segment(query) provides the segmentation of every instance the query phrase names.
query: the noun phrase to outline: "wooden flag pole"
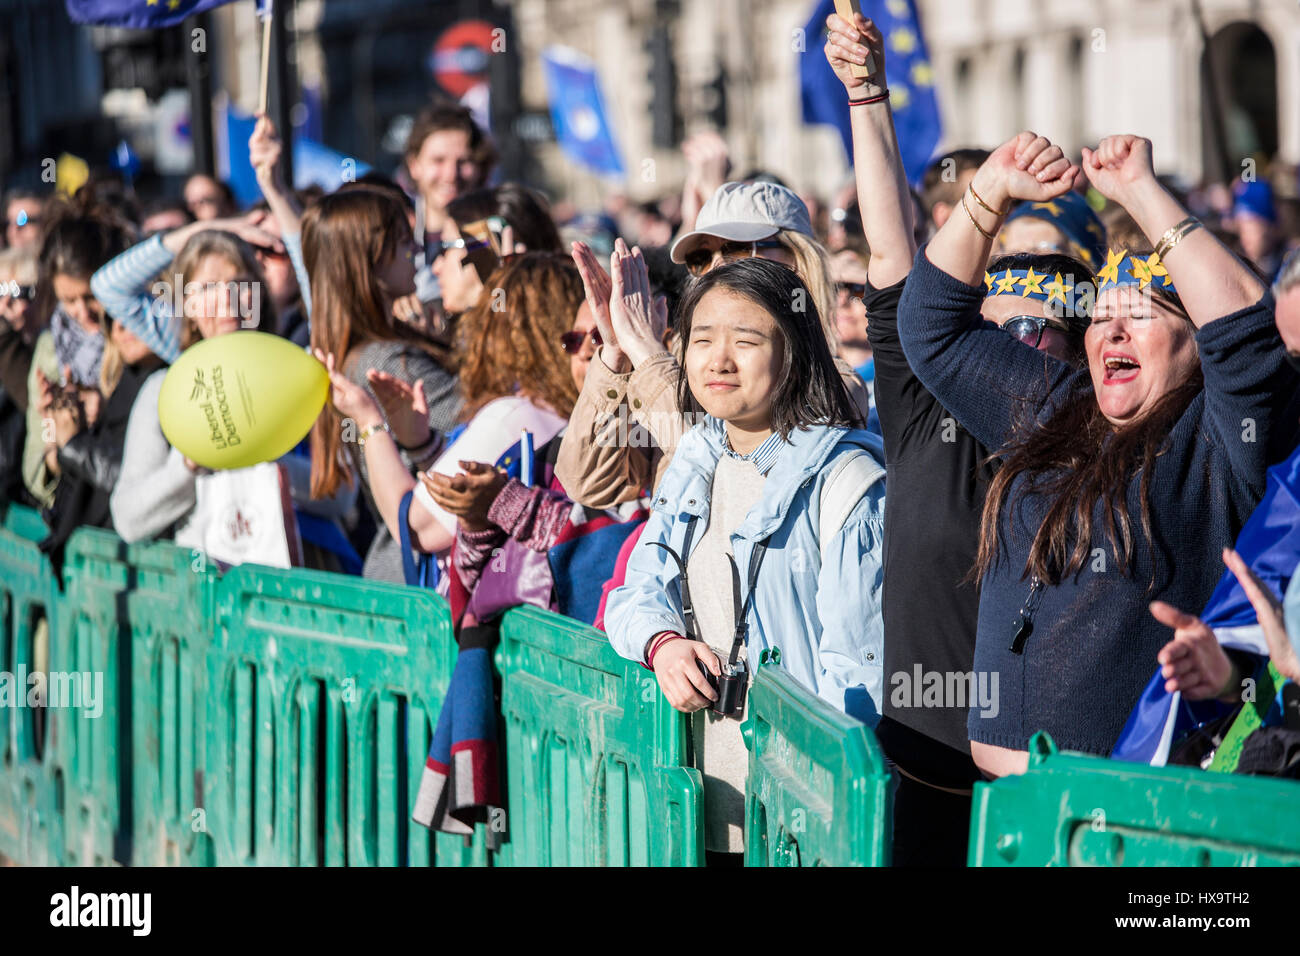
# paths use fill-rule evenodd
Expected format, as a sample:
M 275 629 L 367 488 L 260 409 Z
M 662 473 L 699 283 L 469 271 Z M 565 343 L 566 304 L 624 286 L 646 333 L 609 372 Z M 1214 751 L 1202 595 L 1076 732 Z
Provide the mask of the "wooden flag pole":
M 268 108 L 269 86 L 269 72 L 272 32 L 272 25 L 273 13 L 269 10 L 263 18 L 262 46 L 261 51 L 261 63 L 258 114 L 265 114 Z

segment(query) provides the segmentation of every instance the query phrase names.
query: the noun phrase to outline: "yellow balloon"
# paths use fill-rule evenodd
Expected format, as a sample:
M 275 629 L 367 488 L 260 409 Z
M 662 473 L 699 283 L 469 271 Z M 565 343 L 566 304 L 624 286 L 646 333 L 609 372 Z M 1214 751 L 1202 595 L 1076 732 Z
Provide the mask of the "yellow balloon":
M 325 367 L 301 348 L 278 336 L 254 331 L 237 331 L 202 341 L 187 349 L 165 375 L 159 398 L 160 426 L 169 442 L 191 460 L 210 469 L 235 469 L 277 459 L 295 447 L 309 431 L 328 397 L 329 381 Z

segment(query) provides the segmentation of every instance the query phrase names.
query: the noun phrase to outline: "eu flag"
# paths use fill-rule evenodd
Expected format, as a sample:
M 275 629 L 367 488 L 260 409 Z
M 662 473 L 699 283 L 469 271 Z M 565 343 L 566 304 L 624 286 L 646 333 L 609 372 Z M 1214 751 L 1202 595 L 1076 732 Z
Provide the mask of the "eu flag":
M 551 116 L 557 142 L 570 158 L 596 172 L 605 175 L 624 175 L 624 165 L 605 111 L 598 77 L 593 63 L 581 54 L 568 48 L 553 46 L 542 51 L 542 62 L 549 97 Z
M 227 3 L 232 0 L 65 0 L 68 14 L 72 22 L 116 27 L 143 29 L 167 27 L 179 24 L 189 16 L 206 11 Z
M 901 156 L 908 180 L 914 184 L 920 180 L 942 135 L 941 119 L 935 94 L 933 69 L 929 63 L 914 0 L 861 0 L 862 13 L 876 24 L 884 39 L 887 76 L 893 115 Z M 834 11 L 834 0 L 821 0 L 805 29 L 805 49 L 800 55 L 802 116 L 804 123 L 833 125 L 840 131 L 847 156 L 852 157 L 851 127 L 845 91 L 824 55 L 826 18 Z

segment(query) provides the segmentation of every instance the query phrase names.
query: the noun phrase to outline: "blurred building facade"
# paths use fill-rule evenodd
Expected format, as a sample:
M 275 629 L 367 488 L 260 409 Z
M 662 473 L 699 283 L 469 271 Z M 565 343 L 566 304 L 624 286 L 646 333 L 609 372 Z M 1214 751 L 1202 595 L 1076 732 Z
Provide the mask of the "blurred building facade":
M 1300 164 L 1300 4 L 1289 0 L 917 0 L 945 126 L 941 150 L 961 145 L 994 145 L 1029 127 L 1075 151 L 1109 133 L 1136 132 L 1152 138 L 1159 170 L 1190 182 L 1240 173 L 1242 159 L 1276 157 L 1284 164 Z M 797 56 L 800 43 L 820 48 L 822 38 L 801 35 L 815 4 L 812 0 L 627 0 L 616 5 L 588 0 L 512 0 L 521 51 L 523 105 L 540 110 L 546 106 L 538 52 L 551 43 L 570 45 L 596 60 L 628 169 L 627 191 L 634 199 L 652 198 L 676 187 L 684 173 L 679 153 L 655 132 L 674 127 L 680 135 L 708 125 L 719 129 L 728 141 L 736 170 L 764 167 L 798 187 L 828 196 L 848 178 L 848 162 L 835 130 L 801 123 Z M 608 187 L 569 164 L 553 146 L 541 148 L 542 165 L 560 190 L 590 204 Z M 656 51 L 666 43 L 672 70 L 657 69 Z

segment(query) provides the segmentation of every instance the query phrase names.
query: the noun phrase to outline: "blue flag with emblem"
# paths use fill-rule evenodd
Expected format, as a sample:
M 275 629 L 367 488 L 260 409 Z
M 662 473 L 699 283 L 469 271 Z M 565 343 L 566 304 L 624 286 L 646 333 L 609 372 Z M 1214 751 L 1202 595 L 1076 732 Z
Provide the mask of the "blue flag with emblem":
M 1300 448 L 1284 462 L 1268 469 L 1266 493 L 1244 526 L 1234 547 L 1243 560 L 1280 601 L 1300 565 Z M 1158 666 L 1127 722 L 1112 753 L 1112 758 L 1163 766 L 1167 761 L 1172 747 L 1187 731 L 1226 712 L 1226 707 L 1214 701 L 1188 702 L 1178 693 L 1165 691 L 1165 681 Z M 1230 570 L 1226 570 L 1200 617 L 1213 629 L 1221 644 L 1265 656 L 1269 653 L 1252 604 Z
M 904 167 L 910 183 L 919 182 L 942 136 L 942 125 L 934 87 L 934 76 L 923 38 L 914 0 L 861 0 L 862 13 L 876 24 L 884 38 L 887 77 L 894 122 Z M 803 123 L 833 125 L 840 133 L 847 156 L 853 158 L 850 119 L 844 87 L 828 63 L 824 51 L 826 18 L 834 12 L 834 0 L 820 0 L 804 31 L 804 49 L 800 54 L 799 67 Z
M 71 20 L 76 23 L 140 29 L 170 27 L 178 24 L 188 17 L 231 2 L 231 0 L 65 0 L 67 11 Z M 264 4 L 259 2 L 259 11 Z
M 599 174 L 613 176 L 623 176 L 625 168 L 605 110 L 598 76 L 593 62 L 578 52 L 565 47 L 551 46 L 542 51 L 542 63 L 548 94 L 553 127 L 558 145 L 573 160 Z

